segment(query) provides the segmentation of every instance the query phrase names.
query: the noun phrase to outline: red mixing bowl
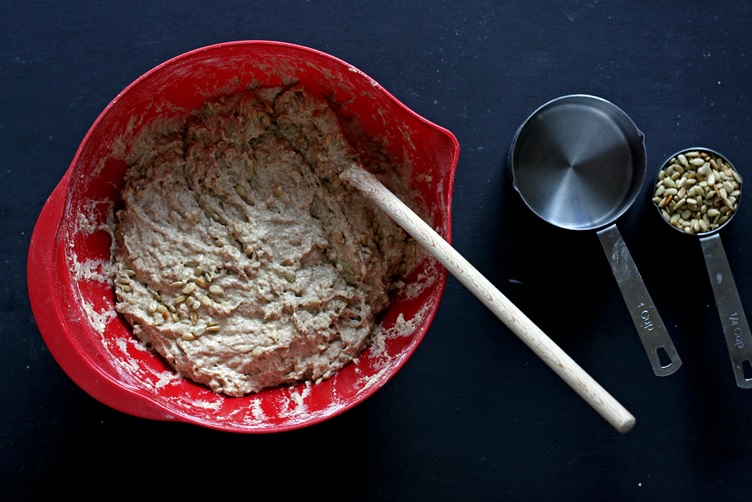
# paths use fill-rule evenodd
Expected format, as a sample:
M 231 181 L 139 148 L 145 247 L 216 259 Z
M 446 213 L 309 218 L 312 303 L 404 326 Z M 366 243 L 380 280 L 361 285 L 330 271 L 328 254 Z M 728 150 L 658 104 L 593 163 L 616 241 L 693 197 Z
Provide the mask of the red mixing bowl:
M 337 113 L 356 120 L 366 134 L 381 141 L 394 163 L 411 166 L 411 186 L 417 190 L 439 235 L 451 241 L 451 198 L 460 145 L 452 133 L 413 113 L 366 74 L 339 59 L 313 49 L 287 43 L 264 41 L 238 41 L 209 46 L 180 55 L 150 70 L 120 93 L 102 112 L 84 138 L 68 170 L 45 204 L 33 232 L 27 267 L 31 305 L 42 336 L 54 358 L 74 382 L 99 401 L 122 412 L 150 419 L 181 421 L 221 430 L 248 433 L 276 432 L 308 426 L 336 415 L 363 401 L 393 377 L 417 348 L 432 322 L 446 284 L 447 271 L 432 258 L 426 258 L 406 279 L 406 286 L 380 318 L 376 338 L 357 359 L 328 380 L 271 389 L 243 397 L 226 397 L 178 376 L 160 357 L 145 348 L 134 336 L 128 324 L 114 311 L 115 299 L 112 283 L 107 275 L 111 240 L 106 228 L 118 204 L 126 167 L 124 156 L 135 136 L 155 119 L 185 116 L 208 100 L 254 87 L 302 82 L 307 89 L 337 103 Z

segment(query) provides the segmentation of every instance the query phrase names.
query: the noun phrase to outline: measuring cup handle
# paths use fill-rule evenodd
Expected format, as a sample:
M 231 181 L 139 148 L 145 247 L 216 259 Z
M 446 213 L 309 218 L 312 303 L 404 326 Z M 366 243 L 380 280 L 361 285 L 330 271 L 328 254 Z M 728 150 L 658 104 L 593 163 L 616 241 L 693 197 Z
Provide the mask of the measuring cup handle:
M 719 234 L 715 234 L 700 239 L 701 245 L 718 310 L 735 377 L 738 387 L 747 389 L 752 388 L 752 338 L 749 327 L 732 273 Z
M 597 233 L 631 316 L 647 354 L 654 373 L 658 376 L 666 376 L 674 373 L 682 364 L 674 345 L 646 288 L 639 272 L 616 225 L 613 224 L 597 232 Z

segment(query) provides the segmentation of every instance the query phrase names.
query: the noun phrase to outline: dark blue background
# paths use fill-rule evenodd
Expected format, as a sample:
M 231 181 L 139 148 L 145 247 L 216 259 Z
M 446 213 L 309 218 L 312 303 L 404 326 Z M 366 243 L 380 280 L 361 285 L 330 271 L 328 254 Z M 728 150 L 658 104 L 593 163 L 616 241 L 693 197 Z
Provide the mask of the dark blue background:
M 0 223 L 0 472 L 0 498 L 8 500 L 73 500 L 99 495 L 175 500 L 207 488 L 215 501 L 234 491 L 256 500 L 266 488 L 281 499 L 384 500 L 746 500 L 752 475 L 752 391 L 736 388 L 698 241 L 667 229 L 650 205 L 650 186 L 618 224 L 685 363 L 678 373 L 665 378 L 654 377 L 595 233 L 559 230 L 535 218 L 519 201 L 504 170 L 507 148 L 518 125 L 539 105 L 562 94 L 589 93 L 609 99 L 626 111 L 646 135 L 649 182 L 667 156 L 688 146 L 706 146 L 726 154 L 746 178 L 752 179 L 752 4 L 738 1 L 426 1 L 60 2 L 34 0 L 5 2 L 0 11 Z M 333 420 L 305 429 L 277 435 L 233 435 L 182 424 L 153 422 L 118 413 L 93 400 L 70 381 L 46 350 L 29 308 L 25 271 L 30 234 L 45 200 L 64 173 L 88 128 L 111 99 L 138 76 L 164 60 L 206 44 L 243 39 L 282 40 L 323 50 L 363 70 L 416 112 L 456 133 L 462 149 L 455 182 L 453 245 L 638 418 L 634 431 L 624 435 L 615 432 L 454 279 L 450 279 L 434 324 L 416 353 L 395 378 L 367 401 Z M 752 315 L 752 204 L 744 204 L 722 237 L 745 306 Z

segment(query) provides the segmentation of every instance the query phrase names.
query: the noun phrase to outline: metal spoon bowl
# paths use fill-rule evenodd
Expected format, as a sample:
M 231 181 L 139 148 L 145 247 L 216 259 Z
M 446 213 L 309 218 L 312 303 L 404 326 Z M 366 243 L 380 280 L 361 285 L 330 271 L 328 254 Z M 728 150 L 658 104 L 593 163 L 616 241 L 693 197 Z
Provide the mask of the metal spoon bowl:
M 642 134 L 623 111 L 604 99 L 585 95 L 572 95 L 558 98 L 545 104 L 533 113 L 521 127 L 513 142 L 511 161 L 515 187 L 528 207 L 542 219 L 558 227 L 573 230 L 592 230 L 608 225 L 625 213 L 640 193 L 645 178 L 646 158 Z

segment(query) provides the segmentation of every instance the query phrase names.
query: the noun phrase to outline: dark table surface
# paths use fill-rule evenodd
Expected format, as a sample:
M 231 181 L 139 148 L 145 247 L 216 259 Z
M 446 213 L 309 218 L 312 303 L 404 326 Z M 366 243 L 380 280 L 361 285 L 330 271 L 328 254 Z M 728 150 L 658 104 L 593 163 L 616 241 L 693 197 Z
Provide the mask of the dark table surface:
M 279 498 L 318 496 L 347 500 L 748 500 L 752 475 L 752 392 L 735 384 L 699 242 L 668 229 L 650 206 L 650 182 L 618 224 L 684 362 L 678 373 L 662 378 L 654 376 L 595 233 L 560 230 L 538 219 L 523 206 L 505 173 L 506 152 L 517 127 L 539 105 L 562 94 L 596 94 L 622 107 L 646 135 L 649 181 L 655 176 L 662 160 L 685 146 L 708 146 L 726 154 L 744 176 L 752 177 L 752 4 L 738 1 L 629 2 L 585 1 L 247 2 L 57 2 L 6 2 L 0 11 L 0 161 L 2 238 L 0 268 L 0 341 L 0 499 L 81 499 L 84 495 L 121 494 L 124 498 L 159 493 L 176 499 L 208 488 L 216 501 L 233 489 L 255 499 L 268 487 Z M 41 207 L 66 170 L 83 136 L 104 107 L 130 82 L 160 62 L 199 46 L 241 39 L 281 40 L 309 46 L 335 55 L 367 73 L 416 112 L 454 132 L 462 147 L 454 188 L 453 245 L 638 419 L 632 432 L 619 434 L 591 409 L 452 276 L 433 324 L 418 350 L 391 382 L 363 403 L 333 419 L 305 429 L 270 435 L 237 435 L 176 423 L 149 421 L 112 410 L 84 393 L 64 374 L 45 347 L 29 307 L 25 269 L 30 236 Z M 744 204 L 721 236 L 744 304 L 752 314 L 752 204 Z

